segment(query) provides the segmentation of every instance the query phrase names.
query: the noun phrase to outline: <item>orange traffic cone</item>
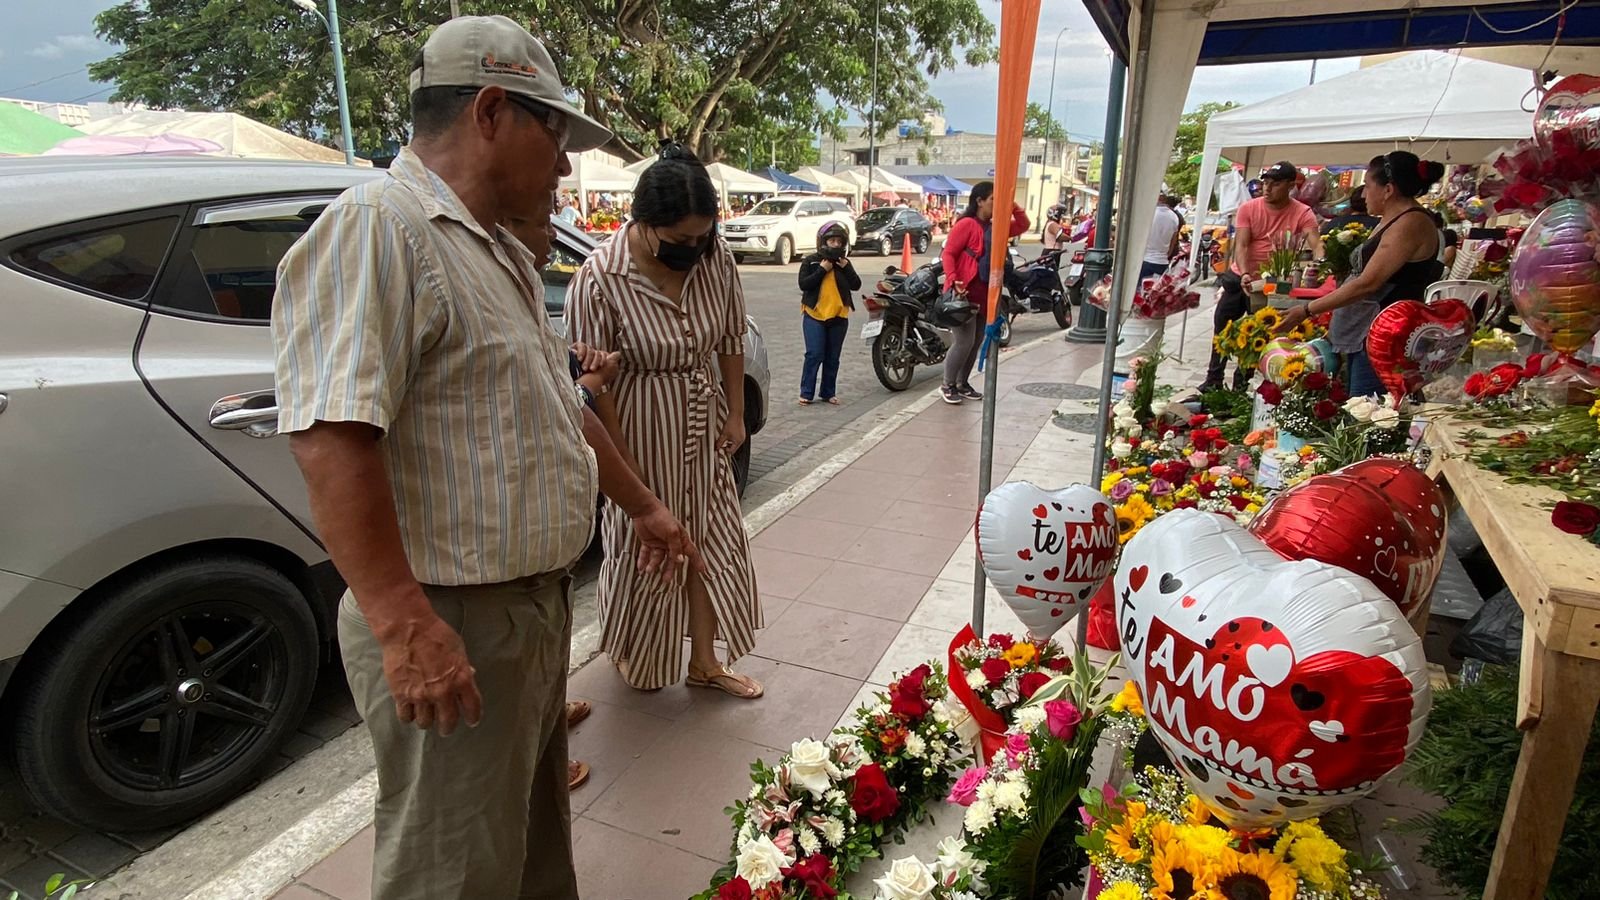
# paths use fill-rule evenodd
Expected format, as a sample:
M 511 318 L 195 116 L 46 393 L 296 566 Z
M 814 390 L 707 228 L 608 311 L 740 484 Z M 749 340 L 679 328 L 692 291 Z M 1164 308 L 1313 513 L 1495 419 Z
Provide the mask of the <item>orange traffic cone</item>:
M 913 271 L 913 260 L 911 238 L 908 231 L 903 237 L 903 242 L 901 262 L 901 270 L 907 272 Z

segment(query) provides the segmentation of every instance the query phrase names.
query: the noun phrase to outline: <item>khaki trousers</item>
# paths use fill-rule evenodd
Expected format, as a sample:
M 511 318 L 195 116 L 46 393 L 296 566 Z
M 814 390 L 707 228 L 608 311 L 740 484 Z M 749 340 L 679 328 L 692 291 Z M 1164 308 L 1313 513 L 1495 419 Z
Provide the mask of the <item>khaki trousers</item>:
M 456 900 L 460 898 L 515 897 L 524 900 L 573 900 L 578 894 L 572 858 L 564 707 L 571 624 L 568 575 L 562 571 L 489 586 L 424 587 L 438 615 L 462 635 L 483 698 L 484 714 L 476 729 L 461 725 L 449 738 L 399 722 L 383 671 L 382 652 L 351 593 L 346 592 L 338 610 L 338 635 L 348 682 L 373 740 L 379 781 L 372 897 L 376 900 Z

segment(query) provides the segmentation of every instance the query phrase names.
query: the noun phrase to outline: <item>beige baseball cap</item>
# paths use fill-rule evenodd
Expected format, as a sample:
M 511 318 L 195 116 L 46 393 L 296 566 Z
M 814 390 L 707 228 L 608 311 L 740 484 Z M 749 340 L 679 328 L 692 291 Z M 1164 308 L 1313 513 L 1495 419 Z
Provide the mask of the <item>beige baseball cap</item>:
M 531 33 L 506 16 L 459 16 L 437 27 L 424 45 L 409 79 L 409 89 L 413 94 L 421 88 L 446 86 L 465 87 L 498 86 L 511 93 L 519 94 L 564 114 L 569 124 L 567 151 L 578 152 L 602 146 L 611 139 L 613 133 L 575 107 L 546 48 Z

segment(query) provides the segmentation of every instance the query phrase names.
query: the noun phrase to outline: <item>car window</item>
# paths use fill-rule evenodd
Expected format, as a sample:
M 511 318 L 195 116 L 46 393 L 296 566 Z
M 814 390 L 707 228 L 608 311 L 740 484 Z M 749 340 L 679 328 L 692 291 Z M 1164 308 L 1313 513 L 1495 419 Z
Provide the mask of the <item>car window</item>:
M 865 211 L 857 220 L 857 227 L 866 230 L 879 228 L 889 224 L 892 217 L 892 211 L 881 209 Z
M 760 203 L 746 214 L 752 216 L 784 216 L 790 213 L 796 205 L 796 201 L 790 200 L 768 200 Z
M 83 230 L 64 236 L 57 236 L 18 248 L 10 255 L 13 264 L 40 276 L 111 297 L 127 300 L 139 300 L 147 296 L 154 283 L 180 221 L 175 215 Z
M 554 241 L 551 248 L 550 260 L 540 274 L 544 287 L 544 302 L 547 313 L 552 317 L 560 317 L 564 315 L 568 286 L 582 264 L 584 257 L 559 241 Z
M 264 201 L 256 200 L 210 207 L 200 211 L 195 218 L 187 247 L 180 246 L 179 267 L 155 298 L 155 306 L 172 311 L 201 314 L 260 324 L 270 320 L 278 264 L 290 248 L 308 229 L 332 198 L 303 197 Z

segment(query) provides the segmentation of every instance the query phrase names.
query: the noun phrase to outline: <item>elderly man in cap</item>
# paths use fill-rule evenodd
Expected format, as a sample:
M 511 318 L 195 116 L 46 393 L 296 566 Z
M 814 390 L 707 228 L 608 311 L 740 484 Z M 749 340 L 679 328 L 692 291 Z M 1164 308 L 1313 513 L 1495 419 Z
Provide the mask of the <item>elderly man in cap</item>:
M 682 528 L 609 447 L 593 453 L 585 443 L 586 410 L 569 371 L 569 349 L 548 322 L 532 254 L 499 224 L 534 217 L 570 169 L 565 153 L 600 146 L 609 132 L 571 106 L 546 48 L 509 18 L 455 18 L 437 28 L 418 55 L 410 80 L 414 137 L 384 178 L 354 188 L 332 204 L 282 261 L 273 318 L 280 423 L 307 482 L 318 531 L 350 589 L 339 607 L 338 632 L 346 673 L 374 743 L 379 780 L 373 895 L 378 900 L 447 900 L 470 897 L 576 898 L 570 839 L 564 699 L 571 623 L 568 570 L 593 537 L 596 485 L 651 535 L 638 563 L 652 572 L 697 558 Z
M 1281 161 L 1261 172 L 1262 195 L 1242 203 L 1236 214 L 1231 267 L 1218 278 L 1219 296 L 1214 315 L 1214 334 L 1220 333 L 1229 323 L 1249 313 L 1249 296 L 1273 250 L 1275 241 L 1281 241 L 1286 233 L 1305 243 L 1319 260 L 1323 254 L 1315 212 L 1290 196 L 1299 172 L 1291 162 Z M 1223 387 L 1227 357 L 1213 349 L 1206 378 L 1200 389 L 1204 390 Z M 1234 386 L 1241 389 L 1249 378 L 1249 372 L 1235 371 Z

